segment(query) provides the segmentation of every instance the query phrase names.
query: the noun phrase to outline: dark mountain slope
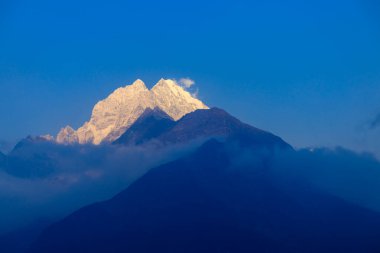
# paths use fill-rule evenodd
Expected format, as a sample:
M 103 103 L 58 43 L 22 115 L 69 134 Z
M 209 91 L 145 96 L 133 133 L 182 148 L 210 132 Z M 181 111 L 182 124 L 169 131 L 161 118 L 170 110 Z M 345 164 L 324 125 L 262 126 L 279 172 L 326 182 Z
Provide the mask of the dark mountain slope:
M 171 143 L 176 142 L 184 142 L 199 138 L 214 137 L 233 140 L 234 139 L 239 139 L 240 143 L 261 148 L 266 147 L 274 147 L 289 148 L 291 147 L 280 138 L 268 132 L 256 128 L 242 122 L 221 109 L 217 108 L 212 108 L 208 110 L 198 110 L 192 113 L 186 115 L 181 119 L 177 123 L 169 132 L 165 133 L 158 138 L 162 141 Z
M 41 137 L 33 137 L 29 136 L 19 142 L 18 142 L 11 152 L 7 155 L 7 162 L 5 168 L 8 173 L 13 176 L 24 178 L 32 178 L 43 177 L 49 174 L 54 171 L 55 167 L 54 154 L 55 152 L 53 146 L 56 145 L 45 138 Z
M 170 129 L 175 125 L 175 121 L 168 115 L 164 112 L 158 108 L 151 109 L 149 108 L 144 111 L 144 112 L 134 124 L 118 139 L 114 142 L 115 144 L 134 145 L 138 145 L 143 144 L 152 139 L 156 138 L 164 132 Z
M 192 155 L 153 169 L 127 189 L 108 201 L 85 207 L 47 229 L 33 246 L 31 252 L 187 252 L 343 252 L 380 252 L 380 215 L 363 208 L 347 203 L 341 199 L 320 193 L 306 184 L 287 184 L 276 179 L 268 163 L 263 160 L 261 152 L 239 148 L 235 144 L 246 139 L 223 143 L 213 140 L 208 141 Z M 249 152 L 249 159 L 241 154 Z
M 7 234 L 0 235 L 0 252 L 5 253 L 25 253 L 29 248 L 31 243 L 36 240 L 41 233 L 46 227 L 52 223 L 52 221 L 44 220 L 39 220 L 34 223 L 22 228 Z
M 272 149 L 275 147 L 280 148 L 292 148 L 280 138 L 272 134 L 243 123 L 223 110 L 218 108 L 212 108 L 207 110 L 197 110 L 186 115 L 177 122 L 169 122 L 161 120 L 152 120 L 151 117 L 145 117 L 138 121 L 137 125 L 126 131 L 115 143 L 129 145 L 131 142 L 136 144 L 136 141 L 130 141 L 131 136 L 148 136 L 162 144 L 185 143 L 199 139 L 219 138 L 224 140 L 238 138 L 243 144 L 260 148 L 266 147 Z

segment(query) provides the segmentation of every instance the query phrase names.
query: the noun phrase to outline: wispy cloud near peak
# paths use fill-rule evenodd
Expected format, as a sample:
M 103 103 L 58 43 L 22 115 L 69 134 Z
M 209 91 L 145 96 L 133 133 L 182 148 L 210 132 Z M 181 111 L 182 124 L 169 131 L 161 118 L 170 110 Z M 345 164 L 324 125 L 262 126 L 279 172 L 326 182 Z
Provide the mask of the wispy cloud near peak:
M 189 88 L 193 86 L 195 83 L 195 81 L 189 78 L 182 78 L 180 79 L 179 80 L 179 84 L 185 88 Z

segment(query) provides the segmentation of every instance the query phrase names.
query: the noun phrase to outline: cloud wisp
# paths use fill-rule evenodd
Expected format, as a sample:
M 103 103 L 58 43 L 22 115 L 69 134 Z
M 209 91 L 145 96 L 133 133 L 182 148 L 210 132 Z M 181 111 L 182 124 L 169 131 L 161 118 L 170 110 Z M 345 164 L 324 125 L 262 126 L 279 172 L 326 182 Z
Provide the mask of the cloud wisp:
M 178 83 L 183 87 L 187 89 L 193 87 L 191 86 L 195 85 L 195 81 L 189 78 L 183 78 L 179 79 Z
M 380 113 L 378 113 L 375 118 L 370 121 L 369 126 L 370 129 L 374 129 L 379 127 L 380 125 Z
M 192 79 L 188 77 L 184 77 L 186 78 L 180 78 L 179 80 L 173 79 L 172 80 L 181 87 L 189 92 L 190 92 L 191 96 L 198 99 L 199 94 L 199 90 L 198 86 L 196 89 L 195 86 L 196 82 Z

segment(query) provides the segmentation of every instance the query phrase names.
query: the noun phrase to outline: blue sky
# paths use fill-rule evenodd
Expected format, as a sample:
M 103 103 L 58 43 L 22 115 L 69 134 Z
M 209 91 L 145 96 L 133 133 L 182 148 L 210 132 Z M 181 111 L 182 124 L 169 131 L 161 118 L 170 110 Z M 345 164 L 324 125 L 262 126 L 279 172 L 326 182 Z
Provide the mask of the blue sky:
M 62 126 L 69 124 L 76 128 L 89 118 L 93 105 L 116 88 L 127 84 L 138 78 L 143 79 L 149 87 L 161 78 L 174 78 L 189 77 L 195 81 L 201 99 L 209 105 L 223 108 L 244 121 L 279 135 L 296 147 L 313 146 L 342 146 L 357 150 L 368 150 L 380 155 L 380 127 L 369 127 L 380 112 L 380 4 L 374 0 L 336 0 L 302 1 L 298 0 L 222 1 L 146 1 L 47 1 L 1 0 L 0 5 L 0 144 L 14 141 L 29 134 L 56 134 Z

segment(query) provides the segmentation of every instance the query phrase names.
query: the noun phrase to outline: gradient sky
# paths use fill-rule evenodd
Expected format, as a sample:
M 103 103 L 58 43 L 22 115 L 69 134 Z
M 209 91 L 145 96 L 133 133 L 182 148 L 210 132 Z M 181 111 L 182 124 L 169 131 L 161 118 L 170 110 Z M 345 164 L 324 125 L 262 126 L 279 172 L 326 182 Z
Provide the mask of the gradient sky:
M 195 80 L 200 91 L 199 96 L 206 104 L 223 108 L 243 121 L 277 134 L 296 147 L 313 146 L 342 146 L 357 150 L 368 150 L 380 155 L 380 124 L 375 124 L 380 112 L 380 3 L 376 0 L 325 0 L 311 1 L 291 0 L 171 1 L 49 1 L 0 0 L 0 145 L 4 148 L 10 143 L 29 134 L 56 134 L 60 128 L 68 124 L 78 127 L 89 118 L 93 105 L 116 88 L 130 83 L 140 77 L 150 87 L 161 78 L 174 78 L 189 77 Z

